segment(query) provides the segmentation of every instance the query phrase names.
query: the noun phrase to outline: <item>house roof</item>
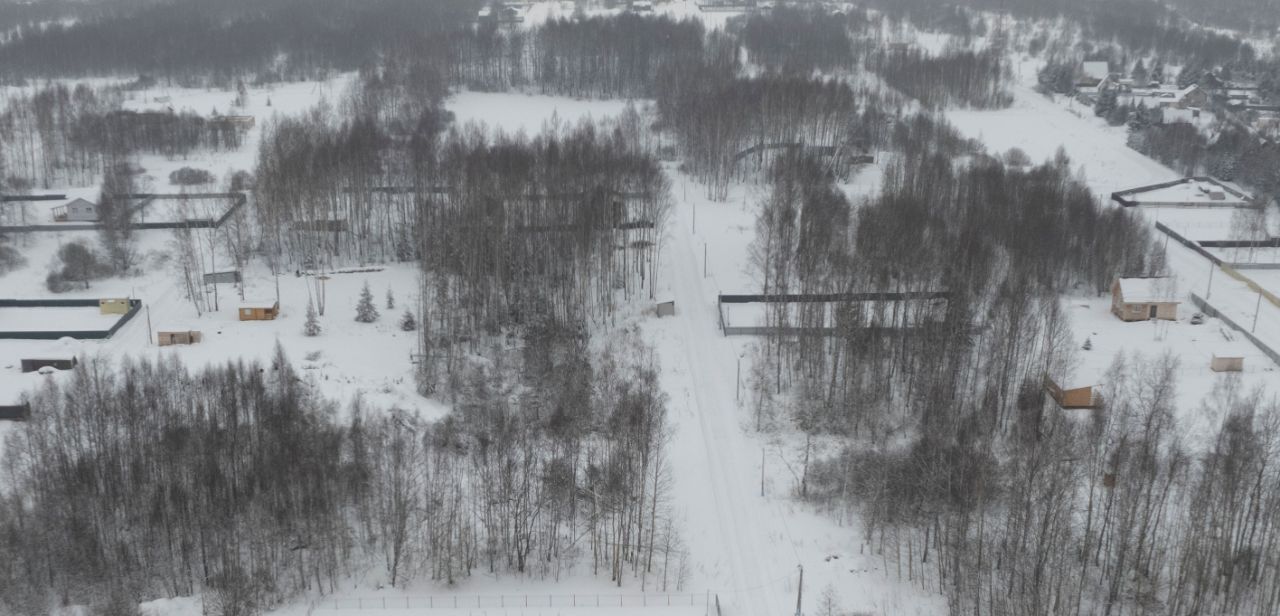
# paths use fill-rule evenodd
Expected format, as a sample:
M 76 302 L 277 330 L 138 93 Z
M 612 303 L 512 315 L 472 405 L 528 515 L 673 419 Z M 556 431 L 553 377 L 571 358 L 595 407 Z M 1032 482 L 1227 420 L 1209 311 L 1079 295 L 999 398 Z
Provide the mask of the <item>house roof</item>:
M 1082 73 L 1087 77 L 1100 80 L 1108 78 L 1110 74 L 1109 62 L 1104 61 L 1090 61 L 1082 63 Z
M 1122 278 L 1118 279 L 1121 297 L 1124 302 L 1145 303 L 1180 303 L 1176 294 L 1176 287 L 1173 279 L 1166 277 L 1158 278 Z

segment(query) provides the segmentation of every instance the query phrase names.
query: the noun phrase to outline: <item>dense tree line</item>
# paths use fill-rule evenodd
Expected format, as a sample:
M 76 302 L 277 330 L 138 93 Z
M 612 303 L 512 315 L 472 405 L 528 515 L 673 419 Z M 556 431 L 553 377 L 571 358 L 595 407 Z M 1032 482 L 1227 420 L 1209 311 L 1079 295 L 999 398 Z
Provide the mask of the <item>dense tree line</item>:
M 1136 113 L 1129 123 L 1130 130 L 1128 144 L 1133 148 L 1187 175 L 1209 174 L 1227 180 L 1240 182 L 1261 196 L 1280 197 L 1280 179 L 1274 171 L 1280 163 L 1280 153 L 1269 141 L 1260 139 L 1245 128 L 1234 124 L 1227 124 L 1212 138 L 1201 132 L 1195 125 L 1181 122 L 1164 124 L 1151 115 L 1160 114 L 1158 110 Z
M 0 75 L 13 81 L 33 77 L 146 74 L 193 83 L 213 82 L 230 85 L 236 77 L 249 76 L 267 80 L 309 78 L 330 70 L 351 70 L 376 59 L 383 49 L 426 32 L 440 31 L 474 14 L 475 1 L 461 0 L 428 3 L 392 0 L 353 3 L 342 0 L 269 0 L 265 2 L 232 1 L 215 3 L 181 0 L 157 3 L 126 3 L 83 10 L 71 24 L 52 22 L 16 31 L 0 48 Z
M 810 498 L 846 514 L 856 510 L 865 524 L 864 538 L 903 579 L 946 594 L 952 614 L 1082 613 L 1087 614 L 1271 614 L 1280 606 L 1275 590 L 1280 570 L 1272 555 L 1280 545 L 1280 520 L 1274 507 L 1280 477 L 1274 460 L 1280 444 L 1280 409 L 1230 380 L 1208 398 L 1204 412 L 1223 418 L 1204 455 L 1194 456 L 1172 419 L 1177 360 L 1168 357 L 1149 365 L 1118 359 L 1108 383 L 1106 405 L 1080 421 L 1052 408 L 1047 410 L 1038 382 L 1030 381 L 1022 388 L 1013 439 L 993 442 L 977 423 L 962 424 L 957 434 L 921 439 L 908 447 L 879 452 L 857 447 L 815 465 Z
M 698 72 L 679 72 L 664 83 L 664 94 L 656 104 L 663 127 L 675 135 L 685 163 L 693 174 L 708 186 L 710 197 L 723 199 L 730 180 L 741 173 L 739 154 L 750 148 L 783 144 L 800 144 L 845 148 L 840 152 L 847 157 L 861 153 L 859 144 L 852 143 L 860 103 L 849 85 L 835 81 L 768 75 L 752 78 L 716 78 L 717 71 L 708 68 Z M 754 155 L 746 161 L 760 168 L 761 155 Z
M 566 19 L 556 19 L 529 31 L 503 29 L 494 23 L 456 30 L 452 35 L 449 50 L 450 75 L 454 83 L 481 90 L 534 89 L 544 93 L 605 98 L 655 97 L 658 93 L 657 80 L 661 71 L 675 67 L 701 64 L 706 33 L 700 21 L 692 20 L 677 21 L 666 17 L 653 18 L 624 14 L 619 16 Z
M 827 73 L 851 69 L 855 58 L 852 32 L 867 28 L 871 22 L 864 10 L 851 10 L 847 15 L 843 13 L 832 15 L 818 8 L 805 9 L 783 6 L 770 11 L 751 15 L 743 27 L 740 37 L 752 63 L 768 69 L 807 76 L 817 69 Z
M 929 107 L 963 106 L 978 108 L 992 108 L 1007 107 L 1012 101 L 1012 95 L 1007 92 L 1005 84 L 1009 72 L 1002 56 L 992 52 L 975 53 L 966 51 L 940 56 L 930 56 L 918 50 L 902 51 L 882 51 L 869 58 L 869 68 L 878 74 L 886 83 Z
M 373 409 L 357 401 L 342 411 L 313 391 L 279 351 L 269 365 L 238 363 L 191 373 L 178 363 L 84 361 L 65 384 L 50 383 L 32 396 L 33 420 L 7 442 L 3 464 L 9 486 L 0 502 L 0 608 L 7 613 L 44 613 L 57 604 L 86 604 L 107 610 L 135 605 L 141 598 L 205 593 L 205 608 L 215 615 L 256 613 L 304 591 L 331 593 L 345 576 L 373 564 L 383 580 L 398 587 L 417 577 L 451 584 L 479 572 L 555 578 L 575 564 L 620 584 L 630 579 L 672 590 L 681 583 L 682 552 L 666 504 L 665 403 L 650 365 L 620 358 L 639 356 L 633 347 L 591 356 L 583 337 L 569 330 L 529 329 L 517 356 L 490 349 L 496 363 L 470 364 L 454 392 L 455 410 L 443 420 L 428 423 L 402 411 Z
M 867 542 L 885 561 L 886 569 L 949 598 L 952 613 L 1014 614 L 1065 611 L 1102 614 L 1139 605 L 1168 585 L 1150 575 L 1175 531 L 1189 538 L 1194 532 L 1161 526 L 1172 509 L 1171 486 L 1185 477 L 1188 461 L 1173 435 L 1169 374 L 1135 366 L 1107 388 L 1118 393 L 1088 426 L 1053 413 L 1040 379 L 1069 370 L 1074 349 L 1058 297 L 1071 289 L 1103 293 L 1115 276 L 1162 272 L 1162 255 L 1142 224 L 1120 209 L 1101 209 L 1089 189 L 1073 177 L 1066 158 L 1018 171 L 982 155 L 959 158 L 964 142 L 928 147 L 918 138 L 898 141 L 882 194 L 851 215 L 849 206 L 817 161 L 777 159 L 770 174 L 771 191 L 759 213 L 753 259 L 765 292 L 948 291 L 945 301 L 888 301 L 772 308 L 768 324 L 779 328 L 756 352 L 751 405 L 760 426 L 792 424 L 810 438 L 824 434 L 847 443 L 838 455 L 807 460 L 799 472 L 795 493 L 841 516 L 859 515 Z M 1185 593 L 1182 614 L 1211 605 L 1244 605 L 1268 586 L 1249 583 L 1230 601 Z M 1241 547 L 1250 555 L 1276 539 L 1261 535 Z M 791 335 L 789 327 L 830 329 L 826 336 Z M 1185 571 L 1208 583 L 1213 574 L 1197 568 Z M 1262 565 L 1258 557 L 1232 574 Z M 1250 522 L 1261 525 L 1267 517 L 1257 513 Z
M 136 112 L 119 109 L 123 98 L 118 88 L 95 89 L 83 84 L 71 88 L 62 83 L 9 96 L 0 119 L 0 149 L 6 163 L 6 172 L 19 189 L 23 186 L 91 183 L 103 172 L 104 164 L 129 164 L 130 155 L 145 153 L 158 154 L 173 158 L 204 150 L 234 150 L 240 147 L 246 129 L 221 118 L 205 118 L 190 112 Z

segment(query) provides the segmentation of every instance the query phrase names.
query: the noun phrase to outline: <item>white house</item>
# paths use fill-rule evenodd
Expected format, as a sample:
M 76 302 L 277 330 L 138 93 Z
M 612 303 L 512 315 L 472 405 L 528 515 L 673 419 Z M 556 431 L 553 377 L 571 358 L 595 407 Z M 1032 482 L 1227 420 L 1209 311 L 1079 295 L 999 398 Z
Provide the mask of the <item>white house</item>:
M 95 222 L 99 220 L 97 205 L 82 198 L 77 198 L 64 205 L 54 208 L 53 213 L 54 220 L 60 222 Z

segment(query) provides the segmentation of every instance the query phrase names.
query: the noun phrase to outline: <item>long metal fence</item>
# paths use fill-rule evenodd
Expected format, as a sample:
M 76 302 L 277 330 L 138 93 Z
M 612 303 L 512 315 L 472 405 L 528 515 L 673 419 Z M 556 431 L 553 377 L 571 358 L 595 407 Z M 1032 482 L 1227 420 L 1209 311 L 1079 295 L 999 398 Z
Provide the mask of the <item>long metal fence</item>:
M 1199 310 L 1212 317 L 1218 318 L 1234 330 L 1241 334 L 1278 365 L 1280 365 L 1280 353 L 1259 339 L 1250 331 L 1240 325 L 1193 292 L 1190 297 Z
M 118 330 L 133 319 L 142 307 L 142 301 L 138 299 L 129 299 L 129 309 L 107 330 L 60 330 L 20 331 L 0 331 L 0 339 L 56 340 L 66 337 L 83 340 L 88 339 L 107 339 L 114 335 Z M 34 300 L 0 299 L 0 307 L 13 308 L 17 307 L 38 308 L 67 307 L 99 307 L 99 299 L 44 299 Z
M 434 595 L 371 597 L 341 597 L 324 600 L 314 605 L 316 610 L 358 610 L 385 609 L 389 610 L 542 608 L 548 609 L 591 608 L 707 607 L 713 604 L 718 608 L 718 598 L 708 593 L 683 593 L 677 594 L 655 593 L 608 594 L 529 594 L 500 595 Z

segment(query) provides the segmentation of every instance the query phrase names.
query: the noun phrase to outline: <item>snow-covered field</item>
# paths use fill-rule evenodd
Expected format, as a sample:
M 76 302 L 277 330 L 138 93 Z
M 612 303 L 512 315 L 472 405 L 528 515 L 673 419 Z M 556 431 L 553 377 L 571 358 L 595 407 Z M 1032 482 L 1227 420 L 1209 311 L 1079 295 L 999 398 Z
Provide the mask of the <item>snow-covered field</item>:
M 95 307 L 0 307 L 0 331 L 31 332 L 68 330 L 81 331 L 108 331 L 121 317 L 117 314 L 101 314 L 99 308 Z
M 499 128 L 508 133 L 523 132 L 527 135 L 537 134 L 546 125 L 557 123 L 562 126 L 573 126 L 582 120 L 600 120 L 619 115 L 626 108 L 627 102 L 615 100 L 586 100 L 515 93 L 491 93 L 463 91 L 452 96 L 445 104 L 454 113 L 456 125 L 481 124 L 491 128 Z

